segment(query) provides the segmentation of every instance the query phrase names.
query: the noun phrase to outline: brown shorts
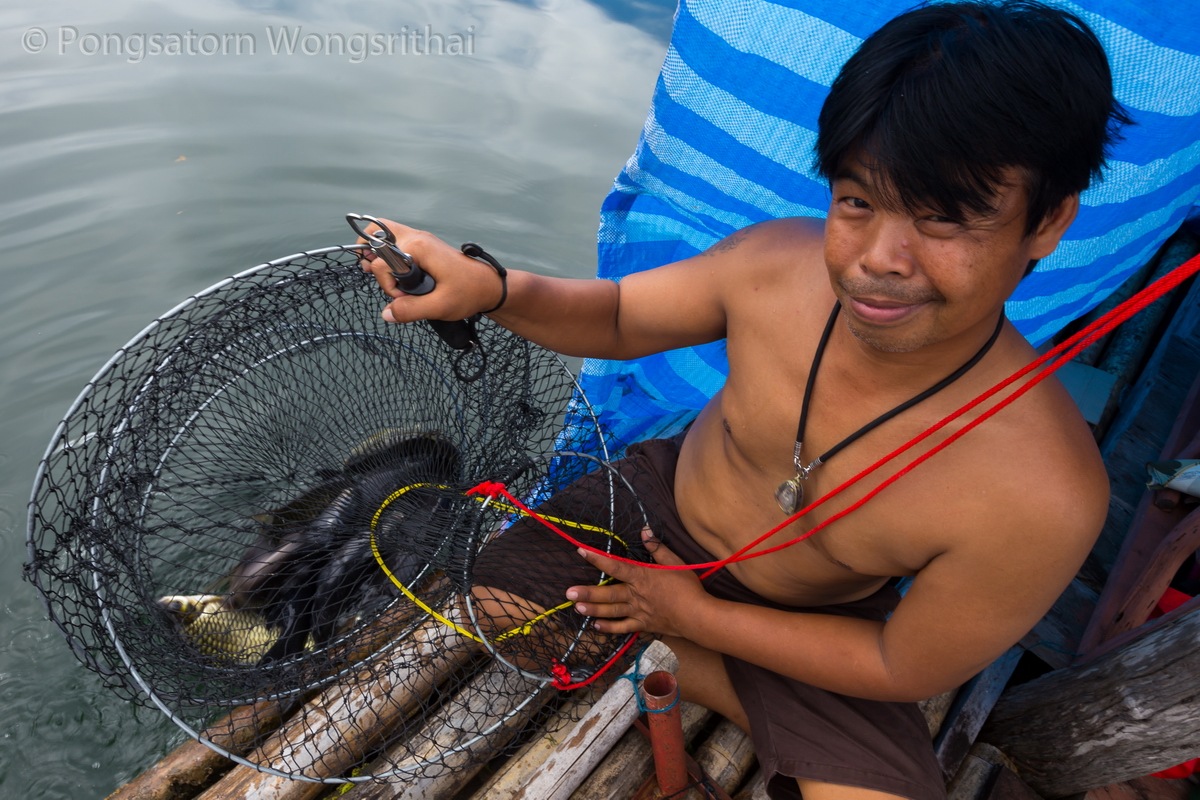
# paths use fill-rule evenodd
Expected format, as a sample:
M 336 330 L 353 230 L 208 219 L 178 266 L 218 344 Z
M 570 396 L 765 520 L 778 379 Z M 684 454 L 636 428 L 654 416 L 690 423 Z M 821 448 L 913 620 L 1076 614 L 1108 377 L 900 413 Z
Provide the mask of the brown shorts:
M 867 788 L 922 800 L 945 798 L 944 780 L 935 758 L 927 725 L 916 704 L 882 702 L 849 697 L 821 690 L 730 656 L 723 656 L 726 669 L 749 720 L 757 758 L 768 779 L 768 794 L 773 798 L 799 798 L 796 778 Z M 498 586 L 547 607 L 561 602 L 568 586 L 595 582 L 598 576 L 566 541 L 541 526 L 520 525 L 485 547 L 476 566 L 476 585 Z M 682 436 L 671 440 L 654 440 L 632 445 L 619 468 L 632 482 L 659 539 L 689 564 L 716 560 L 695 543 L 680 522 L 673 500 L 674 475 Z M 892 585 L 861 601 L 831 606 L 798 608 L 778 605 L 748 590 L 723 569 L 705 581 L 708 593 L 723 599 L 802 613 L 819 613 L 883 621 L 900 599 Z M 531 579 L 528 569 L 515 569 L 514 564 L 529 564 L 529 546 L 535 547 L 540 561 L 551 562 L 563 570 L 560 578 L 551 582 Z M 572 500 L 556 498 L 556 505 L 569 510 Z M 528 535 L 536 542 L 518 541 Z

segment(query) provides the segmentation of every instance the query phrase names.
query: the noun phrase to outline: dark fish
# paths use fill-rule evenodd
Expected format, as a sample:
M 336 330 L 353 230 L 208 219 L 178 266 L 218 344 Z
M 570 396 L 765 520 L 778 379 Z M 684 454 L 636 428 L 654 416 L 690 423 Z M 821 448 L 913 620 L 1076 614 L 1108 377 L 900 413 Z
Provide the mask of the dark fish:
M 345 461 L 341 474 L 346 475 L 362 474 L 383 467 L 405 468 L 417 476 L 425 476 L 424 480 L 447 480 L 459 475 L 460 457 L 457 449 L 447 438 L 435 433 L 413 433 L 395 429 L 386 429 L 369 437 L 352 450 Z
M 403 520 L 411 514 L 424 519 L 421 529 L 424 536 L 440 502 L 438 491 L 414 489 L 389 502 L 396 491 L 422 484 L 447 484 L 456 481 L 460 468 L 458 450 L 440 435 L 382 431 L 352 450 L 342 469 L 282 507 L 257 518 L 262 525 L 259 537 L 228 576 L 227 608 L 252 610 L 260 614 L 268 627 L 278 631 L 277 637 L 261 656 L 260 662 L 282 660 L 330 643 L 366 597 L 388 581 L 370 548 L 372 519 L 379 513 L 380 545 L 392 573 L 401 581 L 410 581 L 425 568 L 429 559 L 406 545 Z

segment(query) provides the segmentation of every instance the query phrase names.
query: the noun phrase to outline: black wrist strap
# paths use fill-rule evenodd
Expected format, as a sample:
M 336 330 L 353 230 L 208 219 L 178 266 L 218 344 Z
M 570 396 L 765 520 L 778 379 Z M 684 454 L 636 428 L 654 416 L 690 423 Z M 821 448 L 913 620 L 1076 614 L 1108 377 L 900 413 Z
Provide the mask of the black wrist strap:
M 507 270 L 500 263 L 477 244 L 470 242 L 461 245 L 461 250 L 464 254 L 488 264 L 495 270 L 501 281 L 502 290 L 499 302 L 490 309 L 478 312 L 480 315 L 489 314 L 498 310 L 503 306 L 507 299 L 508 290 L 507 285 Z

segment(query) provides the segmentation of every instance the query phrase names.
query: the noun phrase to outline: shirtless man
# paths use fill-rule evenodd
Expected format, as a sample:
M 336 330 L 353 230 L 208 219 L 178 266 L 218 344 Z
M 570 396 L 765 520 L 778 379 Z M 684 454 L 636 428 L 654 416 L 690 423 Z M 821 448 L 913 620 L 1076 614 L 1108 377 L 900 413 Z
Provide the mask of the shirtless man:
M 821 112 L 817 167 L 832 185 L 828 219 L 777 219 L 740 230 L 698 257 L 613 281 L 560 279 L 511 271 L 504 304 L 489 316 L 524 337 L 565 354 L 618 360 L 726 338 L 729 376 L 670 456 L 678 534 L 652 550 L 661 564 L 726 557 L 789 516 L 775 495 L 789 479 L 816 499 L 1033 360 L 1035 351 L 1003 317 L 1003 304 L 1032 263 L 1053 251 L 1076 214 L 1080 194 L 1104 163 L 1105 148 L 1122 120 L 1103 49 L 1078 18 L 1035 4 L 997 6 L 969 3 L 928 7 L 905 13 L 870 37 L 843 68 Z M 1108 481 L 1090 432 L 1063 387 L 1051 378 L 817 536 L 770 555 L 728 565 L 720 591 L 688 571 L 657 570 L 585 555 L 621 583 L 571 587 L 565 595 L 605 633 L 643 631 L 662 637 L 680 656 L 679 680 L 685 697 L 716 710 L 751 732 L 774 797 L 939 797 L 945 791 L 913 702 L 958 686 L 1006 650 L 1037 622 L 1076 573 L 1096 538 L 1107 511 Z M 394 224 L 399 244 L 437 278 L 439 290 L 422 297 L 401 296 L 382 265 L 367 265 L 394 299 L 383 313 L 387 320 L 459 319 L 495 305 L 502 289 L 494 271 L 426 233 Z M 771 544 L 793 539 L 865 495 L 902 464 L 931 449 L 976 416 L 968 415 L 779 533 Z M 982 354 L 958 379 L 855 439 L 855 432 L 963 367 Z M 800 465 L 850 440 L 800 480 L 793 459 L 798 419 L 807 404 Z M 898 605 L 889 579 L 914 578 Z M 841 305 L 823 346 L 822 334 L 836 304 Z

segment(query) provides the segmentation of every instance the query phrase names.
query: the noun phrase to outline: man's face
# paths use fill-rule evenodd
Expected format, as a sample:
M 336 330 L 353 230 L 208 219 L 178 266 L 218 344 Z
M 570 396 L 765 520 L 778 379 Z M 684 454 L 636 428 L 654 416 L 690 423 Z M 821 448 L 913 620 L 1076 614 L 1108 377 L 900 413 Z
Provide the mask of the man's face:
M 1044 225 L 1030 237 L 1025 235 L 1026 191 L 1017 171 L 1011 169 L 993 197 L 994 212 L 953 220 L 931 211 L 911 212 L 886 205 L 879 175 L 851 157 L 832 181 L 832 200 L 826 225 L 825 258 L 834 290 L 842 304 L 847 326 L 860 341 L 878 351 L 897 353 L 942 349 L 949 353 L 980 344 L 993 330 L 1003 305 L 1021 279 L 1030 260 L 1046 256 L 1056 246 L 1062 230 Z

